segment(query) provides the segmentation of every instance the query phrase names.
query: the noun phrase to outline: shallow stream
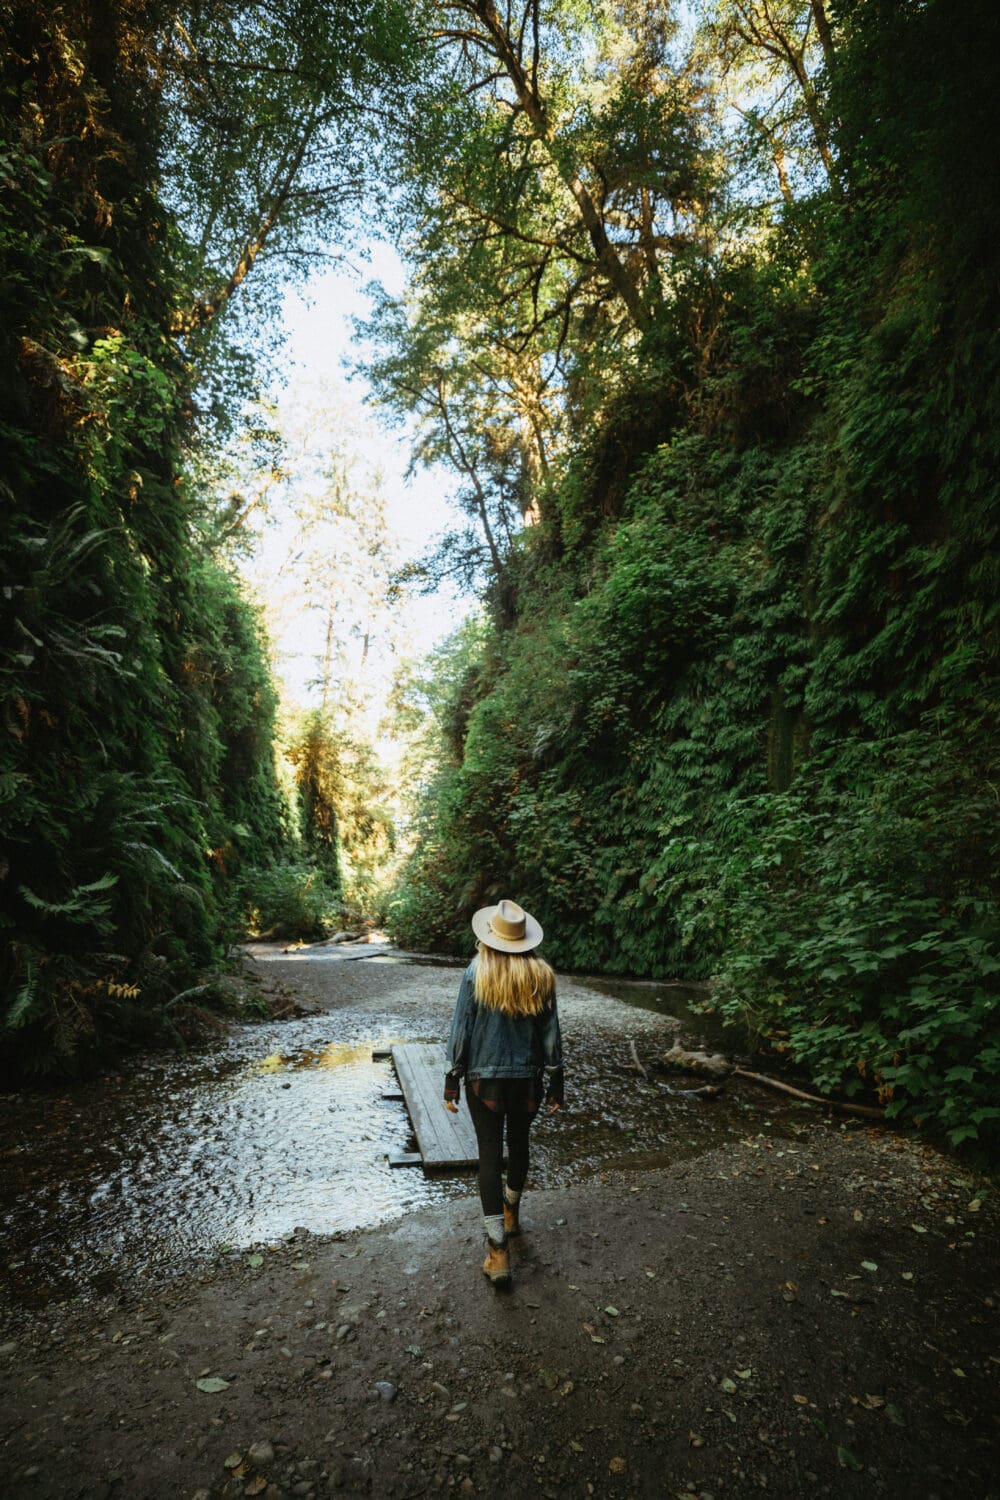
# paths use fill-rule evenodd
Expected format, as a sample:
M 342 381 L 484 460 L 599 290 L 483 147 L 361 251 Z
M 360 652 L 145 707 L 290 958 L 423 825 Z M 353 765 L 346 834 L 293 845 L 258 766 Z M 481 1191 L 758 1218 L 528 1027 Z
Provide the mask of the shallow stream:
M 372 1060 L 372 1052 L 395 1041 L 445 1038 L 460 971 L 377 957 L 349 962 L 328 950 L 285 951 L 259 946 L 251 953 L 266 979 L 280 982 L 317 1011 L 299 1019 L 244 1026 L 200 1053 L 158 1054 L 130 1060 L 127 1070 L 78 1086 L 0 1094 L 0 1234 L 6 1299 L 22 1305 L 110 1289 L 122 1281 L 164 1280 L 221 1254 L 243 1254 L 301 1228 L 328 1235 L 376 1225 L 438 1199 L 475 1193 L 473 1174 L 429 1177 L 419 1168 L 390 1168 L 388 1154 L 415 1148 L 404 1105 L 381 1097 L 395 1086 L 390 1062 Z M 662 1165 L 762 1129 L 775 1133 L 799 1110 L 755 1091 L 731 1091 L 712 1102 L 661 1091 L 628 1069 L 630 1039 L 647 1064 L 680 1032 L 688 1043 L 704 1038 L 708 1023 L 691 1011 L 702 990 L 616 981 L 560 980 L 560 1009 L 567 1059 L 567 1108 L 555 1117 L 540 1117 L 533 1131 L 532 1185 L 548 1187 L 609 1170 Z

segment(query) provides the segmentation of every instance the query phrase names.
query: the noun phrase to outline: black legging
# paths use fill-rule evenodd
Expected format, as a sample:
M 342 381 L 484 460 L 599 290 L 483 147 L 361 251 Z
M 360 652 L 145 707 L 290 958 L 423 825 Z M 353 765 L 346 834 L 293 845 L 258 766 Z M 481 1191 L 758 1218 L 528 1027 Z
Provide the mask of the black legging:
M 511 1191 L 522 1191 L 527 1177 L 529 1157 L 529 1131 L 536 1112 L 517 1110 L 494 1111 L 479 1099 L 473 1088 L 467 1089 L 467 1102 L 476 1133 L 479 1153 L 478 1184 L 484 1216 L 493 1216 L 502 1213 L 502 1161 L 505 1120 L 506 1127 L 508 1159 L 507 1182 Z

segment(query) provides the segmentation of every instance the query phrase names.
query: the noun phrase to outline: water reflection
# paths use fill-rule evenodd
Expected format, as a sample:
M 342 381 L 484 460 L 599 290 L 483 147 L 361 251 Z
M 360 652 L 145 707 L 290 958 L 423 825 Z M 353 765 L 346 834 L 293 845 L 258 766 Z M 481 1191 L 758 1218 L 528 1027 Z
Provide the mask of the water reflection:
M 367 1065 L 371 1060 L 372 1047 L 370 1043 L 351 1045 L 334 1042 L 318 1050 L 306 1047 L 293 1052 L 276 1051 L 263 1058 L 255 1066 L 259 1072 L 274 1073 L 287 1070 L 294 1071 L 311 1068 L 333 1069 L 356 1065 Z

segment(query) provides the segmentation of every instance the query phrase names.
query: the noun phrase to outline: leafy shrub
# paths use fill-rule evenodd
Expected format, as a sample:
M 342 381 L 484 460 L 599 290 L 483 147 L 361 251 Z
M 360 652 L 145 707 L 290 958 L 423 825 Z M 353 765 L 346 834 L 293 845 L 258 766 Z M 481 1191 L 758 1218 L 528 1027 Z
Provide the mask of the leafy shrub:
M 922 729 L 881 742 L 839 746 L 805 769 L 792 792 L 760 799 L 744 808 L 746 840 L 721 868 L 721 900 L 727 907 L 729 940 L 717 977 L 715 999 L 725 1017 L 747 1023 L 767 1045 L 799 1062 L 822 1091 L 874 1092 L 891 1117 L 908 1117 L 946 1135 L 950 1143 L 996 1141 L 1000 1130 L 995 1081 L 1000 1065 L 1000 919 L 995 882 L 1000 842 L 1000 818 L 994 793 L 984 778 L 982 757 L 957 733 Z
M 340 904 L 339 894 L 320 869 L 305 863 L 281 863 L 268 868 L 247 870 L 242 877 L 237 905 L 241 928 L 249 935 L 288 939 L 316 940 L 324 936 L 330 924 L 337 920 Z

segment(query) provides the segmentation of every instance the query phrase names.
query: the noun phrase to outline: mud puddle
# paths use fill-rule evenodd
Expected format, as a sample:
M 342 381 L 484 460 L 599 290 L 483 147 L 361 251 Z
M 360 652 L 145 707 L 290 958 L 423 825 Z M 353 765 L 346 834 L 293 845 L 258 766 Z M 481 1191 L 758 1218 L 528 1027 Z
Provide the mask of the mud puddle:
M 386 1157 L 415 1146 L 403 1104 L 381 1098 L 394 1084 L 390 1062 L 372 1060 L 372 1051 L 399 1040 L 435 1040 L 446 1036 L 459 972 L 395 964 L 318 963 L 258 946 L 255 959 L 296 989 L 305 969 L 311 971 L 307 996 L 321 1008 L 302 1019 L 242 1027 L 208 1054 L 159 1055 L 131 1061 L 127 1072 L 66 1089 L 0 1095 L 0 1213 L 5 1299 L 21 1306 L 110 1291 L 122 1282 L 163 1281 L 221 1256 L 249 1254 L 300 1229 L 331 1235 L 379 1224 L 440 1199 L 475 1194 L 474 1175 L 428 1177 L 419 1168 L 393 1169 Z M 690 1010 L 701 991 L 609 981 L 562 981 L 559 988 L 568 1063 L 567 1110 L 539 1119 L 534 1131 L 531 1187 L 552 1187 L 612 1170 L 660 1166 L 749 1134 L 793 1134 L 804 1111 L 750 1091 L 710 1102 L 663 1093 L 628 1070 L 630 1038 L 647 1061 L 669 1046 L 679 1028 L 690 1042 L 705 1034 L 705 1022 Z

